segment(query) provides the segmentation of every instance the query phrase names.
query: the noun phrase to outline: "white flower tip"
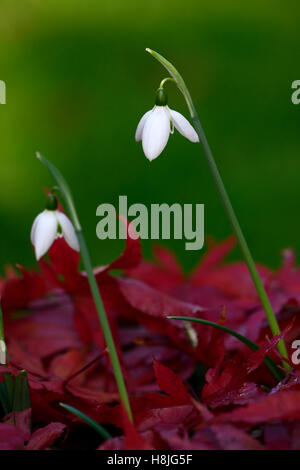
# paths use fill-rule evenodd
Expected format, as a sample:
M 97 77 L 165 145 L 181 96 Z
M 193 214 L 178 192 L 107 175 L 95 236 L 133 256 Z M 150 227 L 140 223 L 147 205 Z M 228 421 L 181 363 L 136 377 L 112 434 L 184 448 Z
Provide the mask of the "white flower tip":
M 159 156 L 159 155 L 154 156 L 152 155 L 147 155 L 145 152 L 145 155 L 148 161 L 151 162 Z
M 62 230 L 63 235 L 65 239 L 65 240 L 70 247 L 76 251 L 80 251 L 80 248 L 76 232 L 71 221 L 70 220 L 65 214 L 59 211 L 57 211 L 57 218 Z
M 156 149 L 149 147 L 150 148 L 146 148 L 146 146 L 143 146 L 143 150 L 145 155 L 147 159 L 151 162 L 154 160 L 162 153 L 163 149 L 159 149 L 155 150 Z
M 159 149 L 155 144 L 153 145 L 147 145 L 147 142 L 145 146 L 143 141 L 142 143 L 143 149 L 143 151 L 145 156 L 149 162 L 151 162 L 160 156 L 164 149 L 165 148 L 160 147 Z
M 37 261 L 39 261 L 43 255 L 43 253 L 35 247 L 34 248 L 35 256 Z
M 2 340 L 0 340 L 0 363 L 1 365 L 5 365 L 6 363 L 6 346 L 4 341 Z
M 144 49 L 151 54 L 152 54 L 152 50 L 149 48 Z
M 193 143 L 199 143 L 200 141 L 198 134 L 195 132 L 195 133 L 189 140 Z
M 50 239 L 46 240 L 46 239 L 44 240 L 38 240 L 38 244 L 37 242 L 34 246 L 34 251 L 37 262 L 38 261 L 45 255 L 55 239 L 51 240 L 51 244 L 50 242 Z
M 199 141 L 199 137 L 195 130 L 188 120 L 180 113 L 174 110 L 170 109 L 170 112 L 173 123 L 176 129 L 186 138 L 190 141 L 194 143 L 200 142 Z
M 75 233 L 75 237 L 76 237 L 73 242 L 73 246 L 72 247 L 75 251 L 80 252 L 80 247 L 77 236 L 76 235 Z

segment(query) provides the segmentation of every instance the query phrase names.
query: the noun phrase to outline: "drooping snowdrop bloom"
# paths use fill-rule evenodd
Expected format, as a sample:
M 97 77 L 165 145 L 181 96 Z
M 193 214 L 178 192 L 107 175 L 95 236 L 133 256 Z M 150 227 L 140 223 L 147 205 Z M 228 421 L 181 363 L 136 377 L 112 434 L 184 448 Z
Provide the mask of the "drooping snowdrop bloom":
M 33 223 L 31 231 L 31 241 L 34 247 L 35 255 L 38 261 L 47 252 L 56 238 L 63 237 L 70 247 L 77 251 L 80 250 L 76 232 L 69 218 L 63 213 L 57 209 L 57 202 L 56 198 L 53 194 L 49 194 L 45 210 L 36 217 Z
M 167 94 L 163 88 L 158 88 L 156 96 L 156 100 L 154 108 L 143 115 L 137 127 L 135 137 L 136 141 L 142 141 L 143 149 L 146 157 L 151 161 L 158 157 L 164 149 L 168 141 L 170 133 L 173 133 L 174 127 L 185 137 L 192 142 L 199 142 L 199 138 L 195 130 L 186 118 L 178 112 L 169 108 L 167 104 Z

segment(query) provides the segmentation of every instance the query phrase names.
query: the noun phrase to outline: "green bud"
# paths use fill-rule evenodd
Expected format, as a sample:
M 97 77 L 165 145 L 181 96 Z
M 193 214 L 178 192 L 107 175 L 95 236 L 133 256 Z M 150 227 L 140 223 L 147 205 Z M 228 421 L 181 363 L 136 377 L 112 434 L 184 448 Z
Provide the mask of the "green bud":
M 46 205 L 46 209 L 51 211 L 55 211 L 57 208 L 57 199 L 55 195 L 51 193 L 49 193 L 47 197 Z
M 166 106 L 168 102 L 168 97 L 166 91 L 165 92 L 164 88 L 158 88 L 157 92 L 156 93 L 156 97 L 155 104 L 158 106 Z

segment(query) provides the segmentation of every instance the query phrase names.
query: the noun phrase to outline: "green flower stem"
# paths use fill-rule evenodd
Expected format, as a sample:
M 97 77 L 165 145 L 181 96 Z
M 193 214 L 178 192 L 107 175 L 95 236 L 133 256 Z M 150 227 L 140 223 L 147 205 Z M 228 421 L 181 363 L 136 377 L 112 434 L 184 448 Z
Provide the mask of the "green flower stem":
M 201 144 L 214 181 L 233 230 L 237 238 L 241 250 L 247 265 L 263 307 L 273 335 L 280 335 L 280 329 L 269 299 L 262 282 L 250 251 L 235 213 L 223 182 L 204 132 L 190 94 L 188 89 L 182 77 L 174 66 L 162 56 L 153 50 L 145 49 L 154 57 L 167 69 L 171 76 L 175 81 L 178 87 L 185 99 L 192 119 Z M 283 339 L 279 340 L 278 349 L 283 357 L 288 358 L 286 347 Z M 290 366 L 284 361 L 285 368 Z
M 166 82 L 171 81 L 176 83 L 177 82 L 173 79 L 175 78 L 169 77 L 167 77 L 163 79 L 160 84 L 159 88 L 163 88 Z
M 251 350 L 256 351 L 260 349 L 258 345 L 250 340 L 246 337 L 233 330 L 230 329 L 220 324 L 209 321 L 208 320 L 191 317 L 179 316 L 169 316 L 166 318 L 177 320 L 182 320 L 185 322 L 194 322 L 209 326 L 211 326 L 221 330 L 235 337 L 248 346 Z M 263 361 L 270 371 L 276 380 L 281 381 L 284 377 L 284 375 L 270 356 L 267 355 Z
M 100 295 L 99 289 L 93 272 L 93 269 L 90 257 L 82 231 L 77 231 L 78 240 L 80 246 L 80 250 L 84 265 L 87 273 L 91 291 L 92 293 L 100 321 L 110 357 L 111 362 L 114 372 L 120 395 L 125 408 L 132 422 L 132 416 L 128 397 L 124 379 L 122 374 L 120 365 L 110 328 Z
M 89 253 L 81 227 L 70 190 L 65 180 L 59 170 L 46 159 L 39 154 L 36 155 L 48 169 L 56 181 L 63 196 L 66 204 L 68 208 L 70 217 L 76 231 L 80 247 L 80 251 L 82 259 L 87 275 L 91 291 L 106 343 L 119 392 L 121 400 L 128 414 L 130 420 L 133 420 L 128 396 L 125 383 L 121 369 L 119 360 L 110 328 L 101 298 L 96 279 L 94 275 L 91 259 Z

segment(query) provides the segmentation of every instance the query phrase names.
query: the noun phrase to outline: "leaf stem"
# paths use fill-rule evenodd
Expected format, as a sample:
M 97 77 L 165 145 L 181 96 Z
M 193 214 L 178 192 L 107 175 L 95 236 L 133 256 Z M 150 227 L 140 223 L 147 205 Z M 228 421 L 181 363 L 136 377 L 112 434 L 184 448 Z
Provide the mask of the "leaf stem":
M 201 145 L 211 173 L 221 199 L 224 208 L 237 239 L 257 292 L 265 312 L 273 336 L 280 335 L 280 329 L 268 296 L 258 272 L 254 261 L 234 210 L 214 158 L 190 94 L 188 89 L 182 77 L 177 70 L 171 63 L 158 53 L 150 49 L 146 49 L 149 53 L 159 61 L 168 71 L 174 80 L 185 99 L 197 133 L 199 137 Z M 284 358 L 289 358 L 283 338 L 278 341 L 278 350 Z M 283 362 L 285 367 L 291 368 L 284 360 Z
M 110 433 L 103 427 L 93 419 L 81 411 L 74 407 L 70 405 L 62 403 L 59 403 L 60 406 L 76 416 L 82 420 L 97 432 L 106 440 L 111 438 L 112 437 Z
M 194 322 L 214 327 L 219 329 L 235 337 L 248 346 L 251 350 L 256 351 L 260 349 L 258 345 L 250 340 L 246 337 L 222 325 L 204 319 L 200 319 L 191 317 L 179 316 L 169 316 L 166 318 L 177 320 L 182 320 L 185 322 Z M 263 361 L 270 371 L 276 380 L 280 381 L 284 378 L 283 374 L 271 357 L 267 355 Z
M 116 349 L 109 324 L 100 294 L 96 279 L 93 270 L 93 268 L 90 256 L 82 230 L 71 193 L 67 183 L 58 169 L 44 157 L 37 153 L 37 156 L 48 169 L 56 181 L 60 189 L 68 208 L 70 217 L 76 231 L 80 247 L 80 251 L 83 263 L 87 274 L 88 280 L 100 323 L 103 331 L 116 381 L 121 399 L 131 421 L 133 421 L 129 400 L 125 383 Z

